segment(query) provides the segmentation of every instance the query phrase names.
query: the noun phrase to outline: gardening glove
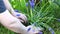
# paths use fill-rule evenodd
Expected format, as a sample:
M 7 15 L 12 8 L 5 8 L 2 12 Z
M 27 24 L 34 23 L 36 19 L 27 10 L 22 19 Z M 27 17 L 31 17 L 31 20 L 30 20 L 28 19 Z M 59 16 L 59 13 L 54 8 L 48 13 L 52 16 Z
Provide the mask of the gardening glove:
M 8 10 L 6 10 L 2 13 L 0 13 L 0 23 L 7 28 L 12 31 L 17 33 L 28 34 L 30 33 L 28 32 L 27 31 L 27 30 L 25 26 L 19 21 L 20 20 L 10 14 Z
M 20 19 L 20 20 L 22 23 L 26 23 L 28 21 L 26 16 L 23 14 L 18 12 L 18 10 L 15 10 L 15 11 L 12 15 L 19 19 Z
M 24 22 L 27 23 L 27 18 L 24 14 L 16 12 L 18 11 L 16 10 L 14 10 L 8 0 L 3 0 L 4 3 L 6 7 L 12 15 L 18 18 L 18 20 L 19 18 L 21 22 L 24 23 Z
M 38 27 L 31 25 L 29 26 L 27 26 L 27 31 L 32 33 L 33 34 L 43 34 L 42 29 Z

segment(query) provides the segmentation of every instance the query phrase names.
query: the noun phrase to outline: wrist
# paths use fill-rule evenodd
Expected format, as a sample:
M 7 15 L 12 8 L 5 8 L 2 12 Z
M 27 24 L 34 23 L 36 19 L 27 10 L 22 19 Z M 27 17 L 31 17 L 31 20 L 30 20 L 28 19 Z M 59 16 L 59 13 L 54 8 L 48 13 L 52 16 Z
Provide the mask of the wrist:
M 2 15 L 10 12 L 7 10 L 6 10 L 2 12 L 1 11 L 0 15 Z

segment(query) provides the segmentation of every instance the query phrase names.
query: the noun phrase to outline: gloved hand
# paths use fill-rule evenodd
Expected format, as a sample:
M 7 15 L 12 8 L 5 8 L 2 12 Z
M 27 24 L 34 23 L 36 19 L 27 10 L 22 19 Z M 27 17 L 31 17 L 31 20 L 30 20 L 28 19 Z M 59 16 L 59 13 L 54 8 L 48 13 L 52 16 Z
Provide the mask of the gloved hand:
M 15 10 L 15 11 L 12 15 L 18 18 L 18 20 L 19 18 L 22 23 L 27 23 L 27 21 L 28 21 L 26 16 L 23 14 L 18 12 L 18 10 Z
M 15 12 L 14 10 L 9 2 L 9 0 L 3 0 L 3 1 L 5 5 L 7 10 L 8 9 L 10 13 L 11 11 L 11 14 L 20 19 L 20 21 L 24 23 L 25 22 L 26 23 L 27 22 L 27 18 L 24 14 L 20 13 L 19 14 L 16 10 Z
M 27 26 L 27 31 L 30 32 L 32 33 L 30 34 L 43 34 L 42 29 L 38 27 L 31 25 L 29 26 Z
M 28 34 L 29 34 L 26 29 L 26 27 L 18 20 L 20 19 L 15 18 L 17 17 L 12 16 L 8 10 L 6 10 L 2 13 L 0 13 L 0 23 L 7 28 L 12 31 L 17 33 Z

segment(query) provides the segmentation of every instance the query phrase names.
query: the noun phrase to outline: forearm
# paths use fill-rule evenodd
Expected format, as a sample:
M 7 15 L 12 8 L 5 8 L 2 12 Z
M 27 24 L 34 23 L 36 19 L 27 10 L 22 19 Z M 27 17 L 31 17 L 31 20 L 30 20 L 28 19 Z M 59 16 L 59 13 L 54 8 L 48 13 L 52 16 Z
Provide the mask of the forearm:
M 4 3 L 7 9 L 13 14 L 14 12 L 14 10 L 9 2 L 9 0 L 3 0 Z
M 8 7 L 8 5 L 5 7 L 5 6 L 4 4 L 3 1 L 6 1 L 6 0 L 0 0 L 0 21 L 3 26 L 7 27 L 8 29 L 11 30 L 17 33 L 23 33 L 24 34 L 24 33 L 26 34 L 28 33 L 25 26 L 20 22 L 19 19 L 17 19 L 17 18 L 11 15 L 9 11 L 10 9 L 8 8 L 9 10 L 6 9 L 6 7 Z M 4 9 L 3 11 L 2 9 Z M 3 6 L 3 7 L 2 7 Z M 5 9 L 4 9 L 5 8 Z
M 17 33 L 27 34 L 28 33 L 26 27 L 16 18 L 11 15 L 7 9 L 6 11 L 0 14 L 0 20 L 1 24 L 8 28 L 8 29 L 13 31 Z M 5 18 L 4 19 L 4 17 L 5 17 Z

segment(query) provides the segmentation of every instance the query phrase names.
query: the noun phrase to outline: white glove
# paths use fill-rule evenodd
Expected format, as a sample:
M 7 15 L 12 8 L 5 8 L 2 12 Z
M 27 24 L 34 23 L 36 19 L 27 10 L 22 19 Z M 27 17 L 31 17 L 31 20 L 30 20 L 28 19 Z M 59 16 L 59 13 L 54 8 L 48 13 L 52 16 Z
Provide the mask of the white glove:
M 32 25 L 29 26 L 27 26 L 28 32 L 31 32 L 31 34 L 42 34 L 43 32 L 41 31 L 43 30 L 38 27 L 36 27 Z
M 20 21 L 24 23 L 25 22 L 26 23 L 27 22 L 27 18 L 24 14 L 16 12 L 14 10 L 8 0 L 3 0 L 4 3 L 6 7 L 9 11 L 9 13 L 10 11 L 12 15 L 20 19 Z
M 24 14 L 20 13 L 18 13 L 18 10 L 15 10 L 15 11 L 12 15 L 19 19 L 21 19 L 19 20 L 23 23 L 26 23 L 28 21 L 26 16 Z
M 2 25 L 8 28 L 8 29 L 13 31 L 17 33 L 28 34 L 29 34 L 26 29 L 26 27 L 19 21 L 20 20 L 10 14 L 8 10 L 4 11 L 6 12 L 0 13 L 0 21 Z

